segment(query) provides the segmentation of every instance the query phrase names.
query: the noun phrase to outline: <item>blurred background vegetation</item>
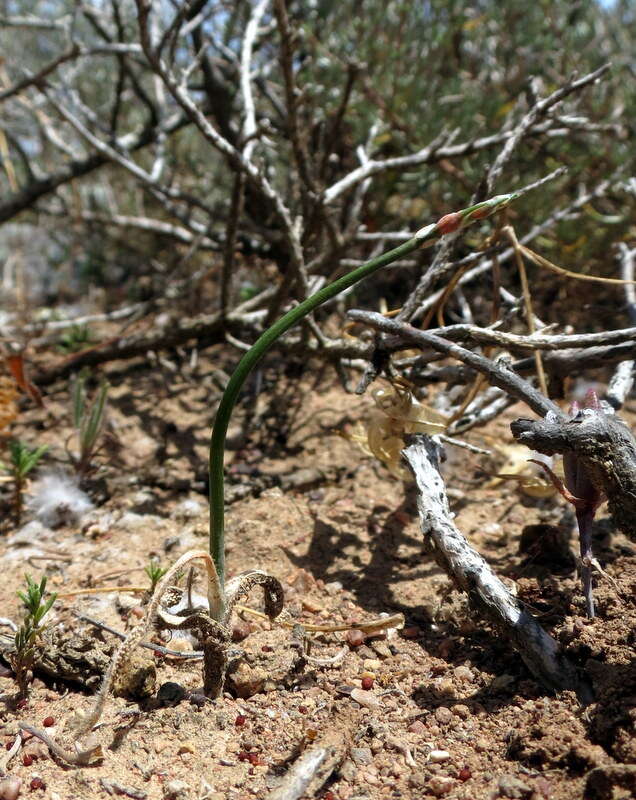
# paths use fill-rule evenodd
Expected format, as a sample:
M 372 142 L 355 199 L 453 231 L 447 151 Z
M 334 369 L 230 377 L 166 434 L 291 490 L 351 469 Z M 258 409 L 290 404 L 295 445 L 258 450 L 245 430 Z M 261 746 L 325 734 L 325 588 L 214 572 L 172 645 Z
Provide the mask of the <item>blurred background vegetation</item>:
M 18 298 L 24 307 L 67 305 L 76 310 L 108 309 L 161 294 L 170 283 L 205 268 L 205 278 L 185 299 L 187 313 L 218 308 L 220 269 L 236 176 L 230 165 L 181 114 L 141 51 L 135 0 L 2 0 L 0 7 L 0 155 L 0 258 L 5 309 Z M 411 154 L 456 130 L 454 142 L 463 143 L 513 128 L 535 99 L 554 91 L 575 72 L 581 75 L 611 61 L 610 75 L 555 110 L 563 135 L 529 135 L 516 150 L 494 190 L 501 193 L 522 187 L 564 164 L 569 174 L 526 196 L 509 215 L 520 236 L 606 179 L 616 185 L 631 178 L 635 169 L 636 69 L 636 6 L 630 1 L 550 0 L 464 1 L 290 0 L 286 8 L 295 33 L 293 62 L 298 90 L 297 111 L 319 188 L 325 188 L 359 165 L 357 148 L 363 144 L 375 160 Z M 365 195 L 359 220 L 366 231 L 412 231 L 471 200 L 501 144 L 410 168 L 380 172 Z M 184 17 L 199 22 L 180 39 L 173 54 L 176 67 L 187 67 L 205 42 L 206 57 L 187 79 L 191 95 L 229 142 L 239 142 L 243 109 L 239 88 L 241 47 L 254 2 L 191 2 Z M 574 218 L 560 221 L 535 240 L 532 246 L 557 263 L 577 271 L 617 276 L 614 244 L 635 237 L 635 194 L 611 187 Z M 257 120 L 262 144 L 258 164 L 296 214 L 303 208 L 291 169 L 293 155 L 284 108 L 278 34 L 271 9 L 265 13 L 252 58 Z M 40 84 L 77 113 L 96 136 L 122 150 L 118 137 L 147 140 L 147 145 L 125 153 L 148 172 L 161 156 L 163 185 L 180 191 L 177 216 L 131 173 L 96 152 L 32 84 L 6 98 L 2 94 L 45 67 L 67 50 L 69 32 L 88 54 L 63 61 Z M 273 281 L 272 262 L 285 272 L 275 225 L 248 192 L 238 224 L 233 284 L 236 303 Z M 613 326 L 620 292 L 612 302 L 597 305 L 589 286 L 558 282 L 533 271 L 537 299 L 548 321 L 563 321 L 564 312 L 582 327 Z M 366 301 L 379 292 L 399 304 L 418 280 L 419 270 L 398 268 L 364 291 Z M 171 223 L 190 233 L 189 240 L 142 228 L 139 218 Z M 180 3 L 156 2 L 156 35 L 167 30 Z M 372 251 L 372 243 L 353 238 L 339 257 L 364 258 Z M 480 232 L 471 232 L 455 251 L 459 258 L 484 242 Z M 307 259 L 320 254 L 325 238 L 306 236 Z M 99 53 L 99 47 L 117 42 L 131 47 L 124 53 Z M 67 179 L 76 167 L 93 159 L 96 164 Z M 335 211 L 346 221 L 348 196 Z M 172 113 L 179 122 L 159 136 Z M 334 262 L 321 268 L 326 276 L 340 269 Z

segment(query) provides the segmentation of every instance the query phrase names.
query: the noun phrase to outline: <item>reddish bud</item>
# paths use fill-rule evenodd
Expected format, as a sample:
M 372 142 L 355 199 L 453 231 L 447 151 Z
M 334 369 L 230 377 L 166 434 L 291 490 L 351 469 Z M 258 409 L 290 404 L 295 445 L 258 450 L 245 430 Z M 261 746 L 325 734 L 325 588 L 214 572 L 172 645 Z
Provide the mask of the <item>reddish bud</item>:
M 458 774 L 458 779 L 463 782 L 465 782 L 470 779 L 472 775 L 471 770 L 467 767 L 463 767 Z
M 54 717 L 50 716 L 48 716 L 42 721 L 42 725 L 45 727 L 51 727 L 55 725 L 55 721 Z
M 437 231 L 442 235 L 444 235 L 455 231 L 460 227 L 462 220 L 462 216 L 460 212 L 454 212 L 441 217 L 436 224 Z
M 247 719 L 245 715 L 242 714 L 238 714 L 235 720 L 235 726 L 237 727 L 241 727 L 245 725 Z
M 370 677 L 364 677 L 361 681 L 361 685 L 362 689 L 367 690 L 369 690 L 373 688 L 374 683 L 374 679 Z
M 482 219 L 486 217 L 491 213 L 492 209 L 488 205 L 484 205 L 470 213 L 467 217 L 471 220 L 477 220 Z
M 601 406 L 596 391 L 593 389 L 589 389 L 586 393 L 583 403 L 583 408 L 590 409 L 601 410 Z
M 29 766 L 33 763 L 34 757 L 30 754 L 24 754 L 22 758 L 23 765 L 25 766 Z
M 38 777 L 34 777 L 30 783 L 30 787 L 31 791 L 42 789 L 42 790 L 46 788 L 46 785 L 42 779 Z

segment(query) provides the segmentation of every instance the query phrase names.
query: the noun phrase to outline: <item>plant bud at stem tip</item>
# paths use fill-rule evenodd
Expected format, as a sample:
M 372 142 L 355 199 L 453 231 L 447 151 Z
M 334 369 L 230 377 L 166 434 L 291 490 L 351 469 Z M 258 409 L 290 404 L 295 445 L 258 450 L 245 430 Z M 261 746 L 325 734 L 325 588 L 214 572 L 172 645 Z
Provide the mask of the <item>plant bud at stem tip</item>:
M 444 235 L 455 231 L 460 227 L 462 220 L 462 216 L 461 212 L 453 212 L 442 217 L 436 224 L 436 228 L 439 234 Z

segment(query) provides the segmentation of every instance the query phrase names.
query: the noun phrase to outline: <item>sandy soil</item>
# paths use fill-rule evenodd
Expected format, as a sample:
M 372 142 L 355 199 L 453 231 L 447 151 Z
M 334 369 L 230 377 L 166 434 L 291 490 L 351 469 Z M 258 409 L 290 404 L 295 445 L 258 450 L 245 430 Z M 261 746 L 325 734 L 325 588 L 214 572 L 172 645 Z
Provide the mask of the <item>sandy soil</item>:
M 573 694 L 547 695 L 505 641 L 475 617 L 423 550 L 413 492 L 341 435 L 343 429 L 367 415 L 371 400 L 345 395 L 328 372 L 283 375 L 267 368 L 258 399 L 244 405 L 230 431 L 230 504 L 227 523 L 229 574 L 257 566 L 283 581 L 288 612 L 301 623 L 355 624 L 384 614 L 403 613 L 406 627 L 366 638 L 353 633 L 311 633 L 306 638 L 312 660 L 300 670 L 291 630 L 244 612 L 234 620 L 235 673 L 221 698 L 209 702 L 187 692 L 201 686 L 201 664 L 138 650 L 125 697 L 111 697 L 96 734 L 105 751 L 101 765 L 81 768 L 61 764 L 37 739 L 27 741 L 5 770 L 22 781 L 21 795 L 56 799 L 115 797 L 223 800 L 270 796 L 299 757 L 323 745 L 330 748 L 334 768 L 322 786 L 306 795 L 341 800 L 369 798 L 523 798 L 563 800 L 630 797 L 636 795 L 636 665 L 634 659 L 636 560 L 634 547 L 612 527 L 601 509 L 594 548 L 609 577 L 597 581 L 598 618 L 586 620 L 573 555 L 572 517 L 562 498 L 525 498 L 511 483 L 489 488 L 493 460 L 463 451 L 450 451 L 446 477 L 458 526 L 530 607 L 589 678 L 596 700 L 584 708 Z M 150 368 L 140 362 L 110 366 L 109 433 L 89 490 L 96 507 L 78 523 L 51 529 L 34 524 L 17 532 L 10 518 L 9 489 L 4 487 L 4 521 L 0 538 L 0 616 L 21 619 L 16 593 L 25 573 L 49 575 L 49 586 L 60 595 L 51 614 L 48 651 L 80 651 L 75 682 L 37 672 L 27 702 L 16 707 L 14 678 L 0 677 L 0 743 L 12 746 L 21 720 L 39 727 L 50 716 L 47 732 L 68 747 L 71 713 L 89 707 L 117 638 L 76 617 L 87 614 L 125 633 L 139 622 L 147 596 L 122 591 L 124 586 L 149 586 L 143 569 L 154 556 L 166 567 L 187 549 L 207 547 L 206 460 L 209 429 L 228 357 L 214 348 L 193 367 L 188 359 L 167 361 Z M 64 443 L 70 434 L 68 393 L 61 389 L 48 395 L 45 412 L 26 405 L 14 433 L 30 443 L 50 443 L 46 466 L 64 462 Z M 528 413 L 518 405 L 485 432 L 501 441 L 509 440 L 508 420 Z M 99 587 L 105 591 L 88 594 L 66 594 Z M 258 610 L 261 597 L 253 596 L 248 605 Z

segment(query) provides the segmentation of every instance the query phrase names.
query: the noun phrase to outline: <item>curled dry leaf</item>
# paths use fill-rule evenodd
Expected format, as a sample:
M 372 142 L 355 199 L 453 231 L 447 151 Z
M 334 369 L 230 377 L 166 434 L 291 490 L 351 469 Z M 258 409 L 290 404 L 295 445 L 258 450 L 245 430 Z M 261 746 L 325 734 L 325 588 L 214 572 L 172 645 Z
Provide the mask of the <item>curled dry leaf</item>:
M 519 489 L 525 495 L 536 498 L 546 498 L 556 495 L 556 490 L 552 482 L 546 478 L 545 473 L 536 462 L 541 459 L 559 477 L 563 478 L 563 466 L 562 459 L 549 458 L 537 454 L 529 453 L 527 448 L 516 444 L 507 444 L 503 445 L 493 444 L 496 451 L 507 459 L 493 479 L 487 484 L 487 488 L 494 488 L 504 481 L 516 481 Z M 536 457 L 529 460 L 529 455 Z
M 370 413 L 366 423 L 359 422 L 347 435 L 350 440 L 356 442 L 367 455 L 371 455 L 382 461 L 392 474 L 403 480 L 411 480 L 410 472 L 401 463 L 401 452 L 405 445 L 404 438 L 405 434 L 424 433 L 432 435 L 441 433 L 446 429 L 448 422 L 445 417 L 434 409 L 420 403 L 406 386 L 397 383 L 389 387 L 376 388 L 372 393 L 376 406 Z

